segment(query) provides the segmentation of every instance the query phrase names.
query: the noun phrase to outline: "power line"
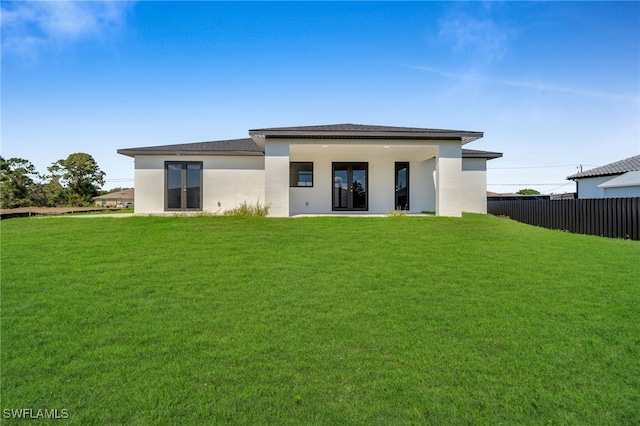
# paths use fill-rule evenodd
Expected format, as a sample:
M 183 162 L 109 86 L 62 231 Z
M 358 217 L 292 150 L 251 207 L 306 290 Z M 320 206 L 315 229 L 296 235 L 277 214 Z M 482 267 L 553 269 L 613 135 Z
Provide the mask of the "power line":
M 571 184 L 571 182 L 567 182 L 569 183 L 487 183 L 488 186 L 542 186 L 549 186 L 560 185 L 564 186 L 568 184 Z
M 573 182 L 568 182 L 562 185 L 557 187 L 550 190 L 544 191 L 547 192 L 553 193 L 553 191 L 555 191 L 563 187 L 572 183 Z
M 556 165 L 534 166 L 511 167 L 505 167 L 487 168 L 487 170 L 504 170 L 525 169 L 531 169 L 554 168 L 577 167 L 596 167 L 595 165 L 581 164 L 569 164 L 567 165 Z

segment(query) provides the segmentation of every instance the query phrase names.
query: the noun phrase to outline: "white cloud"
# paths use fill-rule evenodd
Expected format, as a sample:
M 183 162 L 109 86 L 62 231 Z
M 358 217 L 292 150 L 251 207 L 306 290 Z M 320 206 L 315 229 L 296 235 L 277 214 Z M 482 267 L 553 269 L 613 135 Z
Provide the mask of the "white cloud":
M 490 63 L 503 58 L 507 54 L 508 48 L 508 44 L 511 38 L 509 30 L 500 26 L 493 20 L 488 18 L 484 19 L 480 19 L 464 16 L 458 16 L 458 17 L 441 20 L 439 24 L 439 28 L 438 41 L 451 46 L 455 52 L 471 55 L 476 60 L 481 60 L 485 62 Z
M 123 25 L 126 13 L 131 4 L 127 2 L 115 1 L 17 1 L 15 2 L 3 2 L 1 19 L 2 31 L 2 47 L 4 53 L 24 55 L 32 55 L 37 53 L 40 49 L 74 43 L 89 37 L 96 37 L 117 29 Z
M 637 95 L 622 94 L 599 91 L 590 90 L 565 86 L 553 85 L 542 82 L 524 81 L 491 78 L 482 76 L 475 73 L 461 74 L 444 71 L 437 68 L 425 66 L 409 66 L 411 68 L 439 75 L 448 78 L 460 81 L 470 81 L 474 82 L 498 84 L 506 86 L 526 88 L 535 90 L 570 94 L 583 97 L 597 98 L 615 101 L 631 102 L 637 105 L 640 101 Z

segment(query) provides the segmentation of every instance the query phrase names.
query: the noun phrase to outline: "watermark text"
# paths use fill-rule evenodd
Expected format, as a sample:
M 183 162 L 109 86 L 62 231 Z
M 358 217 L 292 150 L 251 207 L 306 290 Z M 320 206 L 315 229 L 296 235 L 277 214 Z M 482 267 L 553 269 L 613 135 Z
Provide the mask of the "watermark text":
M 65 419 L 69 418 L 69 410 L 65 408 L 61 409 L 44 409 L 22 408 L 17 409 L 3 409 L 3 417 L 6 419 Z

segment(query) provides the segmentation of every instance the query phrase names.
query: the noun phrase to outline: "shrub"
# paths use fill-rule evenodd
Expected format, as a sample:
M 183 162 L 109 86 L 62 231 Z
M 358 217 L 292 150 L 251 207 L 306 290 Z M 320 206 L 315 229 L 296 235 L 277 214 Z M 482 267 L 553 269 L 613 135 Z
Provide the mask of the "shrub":
M 406 216 L 406 211 L 397 209 L 395 209 L 388 213 L 388 216 L 391 217 L 397 217 Z
M 225 216 L 232 216 L 255 217 L 265 217 L 269 215 L 270 205 L 260 205 L 259 201 L 254 204 L 249 204 L 245 201 L 239 206 L 229 210 L 224 211 L 223 214 Z

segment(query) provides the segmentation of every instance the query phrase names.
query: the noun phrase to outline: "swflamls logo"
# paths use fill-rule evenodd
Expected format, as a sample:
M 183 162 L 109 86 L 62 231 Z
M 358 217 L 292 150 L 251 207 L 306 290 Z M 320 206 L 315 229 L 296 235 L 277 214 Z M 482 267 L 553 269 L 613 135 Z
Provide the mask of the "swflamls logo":
M 3 409 L 3 417 L 6 419 L 65 419 L 69 418 L 69 411 L 65 408 L 59 410 L 57 409 L 43 409 L 22 408 L 18 409 Z

